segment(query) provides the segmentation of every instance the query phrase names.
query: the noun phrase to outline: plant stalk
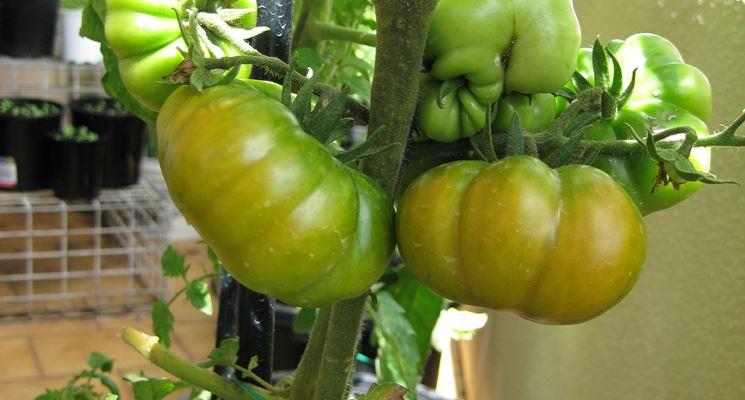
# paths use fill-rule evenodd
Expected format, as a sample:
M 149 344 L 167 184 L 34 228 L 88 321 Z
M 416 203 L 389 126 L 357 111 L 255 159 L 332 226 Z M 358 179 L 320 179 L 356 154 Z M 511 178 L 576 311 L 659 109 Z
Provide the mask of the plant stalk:
M 160 344 L 157 337 L 151 336 L 130 327 L 125 327 L 121 335 L 122 339 L 152 363 L 186 382 L 229 400 L 255 400 L 254 396 L 244 391 L 234 383 L 223 378 L 216 374 L 195 365 L 179 357 Z M 266 400 L 282 400 L 283 398 L 275 395 L 262 388 L 247 384 L 252 390 L 259 394 Z
M 315 321 L 304 353 L 296 371 L 289 400 L 305 400 L 314 399 L 319 372 L 319 368 L 324 350 L 325 340 L 327 334 L 332 307 L 328 306 L 320 309 Z
M 348 27 L 345 27 L 325 22 L 310 22 L 307 29 L 311 32 L 313 37 L 316 37 L 320 40 L 337 40 L 350 42 L 368 46 L 375 47 L 377 43 L 376 32 L 370 32 Z

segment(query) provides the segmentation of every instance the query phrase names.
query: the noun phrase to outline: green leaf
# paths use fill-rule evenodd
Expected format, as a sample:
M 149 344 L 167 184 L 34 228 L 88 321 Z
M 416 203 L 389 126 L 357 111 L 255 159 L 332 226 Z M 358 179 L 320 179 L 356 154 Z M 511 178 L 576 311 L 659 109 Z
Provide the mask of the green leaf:
M 208 285 L 206 283 L 199 281 L 190 281 L 186 287 L 186 296 L 194 308 L 207 315 L 212 315 L 213 311 L 212 303 Z
M 617 106 L 619 109 L 627 103 L 631 96 L 636 83 L 636 77 L 637 69 L 633 69 L 632 76 L 630 83 L 624 91 L 618 98 Z
M 166 277 L 185 277 L 188 271 L 188 267 L 185 263 L 185 256 L 178 253 L 173 247 L 169 245 L 162 255 L 161 258 L 161 267 Z
M 83 10 L 80 33 L 80 35 L 100 43 L 106 42 L 105 35 L 104 22 L 106 6 L 106 0 L 90 0 L 85 6 Z
M 444 299 L 419 283 L 413 276 L 408 268 L 402 267 L 397 270 L 398 279 L 393 283 L 385 287 L 385 291 L 389 293 L 405 312 L 405 316 L 415 333 L 415 338 L 420 359 L 424 360 L 429 352 L 431 335 L 443 307 Z
M 581 74 L 577 71 L 575 71 L 572 77 L 571 81 L 574 86 L 577 90 L 578 93 L 582 92 L 588 89 L 592 88 L 592 86 L 586 78 Z
M 315 75 L 303 85 L 298 92 L 294 102 L 292 105 L 291 110 L 301 124 L 303 124 L 306 118 L 306 115 L 310 113 L 314 87 L 321 75 Z
M 104 372 L 111 372 L 113 367 L 113 360 L 109 358 L 105 355 L 99 352 L 94 352 L 89 354 L 86 360 L 88 366 L 94 370 L 99 369 Z
M 101 400 L 117 400 L 119 399 L 119 395 L 117 394 L 110 393 L 108 394 L 104 394 Z
M 236 365 L 238 358 L 239 342 L 239 338 L 233 337 L 221 341 L 219 346 L 211 351 L 208 356 L 208 361 L 198 364 L 204 368 L 209 368 L 217 365 L 226 366 L 232 366 Z
M 339 94 L 332 98 L 330 102 L 319 110 L 318 107 L 303 125 L 304 130 L 324 145 L 331 143 L 348 132 L 351 127 L 352 120 L 342 118 L 346 110 L 346 99 L 348 95 L 348 89 L 344 88 Z
M 45 393 L 36 397 L 35 396 L 35 400 L 63 400 L 65 395 L 66 390 L 64 389 L 54 390 L 46 389 Z
M 170 347 L 171 342 L 170 338 L 170 334 L 173 329 L 173 325 L 174 317 L 169 308 L 168 304 L 161 299 L 157 299 L 152 305 L 151 315 L 154 334 L 159 337 L 160 341 L 166 348 Z
M 145 376 L 142 372 L 135 374 L 129 374 L 124 377 L 124 380 L 132 383 L 132 389 L 136 400 L 160 400 L 173 393 L 178 390 L 189 387 L 189 385 L 181 383 L 176 383 L 166 378 L 154 378 Z
M 222 264 L 218 257 L 214 251 L 210 246 L 207 246 L 207 252 L 208 258 L 212 264 L 214 273 L 219 273 L 221 272 Z
M 410 395 L 415 397 L 417 384 L 422 370 L 421 360 L 415 338 L 415 332 L 405 315 L 405 311 L 388 292 L 381 292 L 377 294 L 378 300 L 376 308 L 368 307 L 368 313 L 375 324 L 373 334 L 378 346 L 377 370 L 380 380 L 384 382 L 394 382 L 407 387 L 410 391 Z
M 606 49 L 607 55 L 611 59 L 613 67 L 613 80 L 609 90 L 609 92 L 615 99 L 619 99 L 621 95 L 623 88 L 623 82 L 622 69 L 619 62 L 615 56 L 610 50 Z
M 376 383 L 372 385 L 368 391 L 368 393 L 357 399 L 359 400 L 401 400 L 405 398 L 404 396 L 407 392 L 406 388 L 394 383 L 385 382 L 383 383 Z
M 309 69 L 313 71 L 314 75 L 318 75 L 323 66 L 325 62 L 321 54 L 317 50 L 310 48 L 305 47 L 299 49 L 295 51 L 295 55 L 297 58 L 297 64 L 298 68 L 303 69 Z
M 265 400 L 263 396 L 262 396 L 254 390 L 248 385 L 240 380 L 237 376 L 233 376 L 233 381 L 240 389 L 246 393 L 248 393 L 253 399 L 258 400 Z
M 103 376 L 99 376 L 99 379 L 102 385 L 109 389 L 110 393 L 118 397 L 120 394 L 118 386 L 114 380 L 111 377 L 102 375 Z
M 294 317 L 292 327 L 293 333 L 300 334 L 305 334 L 310 332 L 313 326 L 316 317 L 317 309 L 305 308 L 301 308 L 298 313 Z

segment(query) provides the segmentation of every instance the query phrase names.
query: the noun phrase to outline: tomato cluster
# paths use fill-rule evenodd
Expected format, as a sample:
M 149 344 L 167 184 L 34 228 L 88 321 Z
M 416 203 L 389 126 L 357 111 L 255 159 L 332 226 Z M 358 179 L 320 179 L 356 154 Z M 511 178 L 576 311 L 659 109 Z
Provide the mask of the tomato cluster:
M 324 146 L 305 133 L 293 114 L 279 101 L 280 87 L 268 83 L 243 80 L 202 90 L 156 84 L 184 59 L 177 49 L 186 47 L 178 22 L 185 17 L 182 0 L 107 0 L 106 38 L 118 58 L 123 84 L 136 99 L 159 113 L 157 123 L 159 160 L 172 200 L 241 284 L 296 306 L 319 307 L 363 294 L 380 278 L 396 245 L 414 276 L 441 296 L 466 304 L 511 311 L 529 319 L 550 324 L 578 323 L 599 315 L 621 300 L 632 288 L 643 266 L 647 241 L 642 215 L 677 204 L 699 188 L 697 183 L 652 189 L 659 165 L 646 156 L 596 158 L 594 166 L 568 165 L 553 170 L 536 157 L 512 156 L 496 162 L 458 161 L 431 168 L 411 183 L 400 197 L 395 214 L 391 200 L 369 177 L 332 157 Z M 506 132 L 515 113 L 525 131 L 538 132 L 551 125 L 567 104 L 551 93 L 563 88 L 576 89 L 569 80 L 575 69 L 593 84 L 592 51 L 579 48 L 580 31 L 570 0 L 550 0 L 505 2 L 490 0 L 440 0 L 435 10 L 426 45 L 420 97 L 414 121 L 418 131 L 431 140 L 451 142 L 473 135 L 490 124 L 496 132 Z M 631 139 L 629 127 L 641 134 L 688 125 L 704 136 L 711 109 L 711 91 L 704 74 L 686 63 L 671 43 L 657 35 L 641 34 L 607 46 L 618 61 L 626 85 L 636 76 L 634 91 L 612 117 L 599 121 L 587 130 L 587 140 Z M 709 169 L 709 151 L 696 149 L 690 156 L 696 168 Z M 227 55 L 237 53 L 235 46 L 219 42 L 207 50 Z M 232 7 L 255 7 L 254 0 L 238 0 Z M 255 26 L 255 19 L 247 18 L 243 26 Z

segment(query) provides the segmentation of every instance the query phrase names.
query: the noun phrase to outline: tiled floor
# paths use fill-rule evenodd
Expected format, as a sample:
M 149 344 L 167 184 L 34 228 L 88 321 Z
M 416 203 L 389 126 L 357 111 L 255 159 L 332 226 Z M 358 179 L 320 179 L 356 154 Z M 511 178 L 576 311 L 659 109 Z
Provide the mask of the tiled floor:
M 55 389 L 63 387 L 77 372 L 86 367 L 86 357 L 93 351 L 101 352 L 115 360 L 114 375 L 122 392 L 122 399 L 133 399 L 128 385 L 121 379 L 128 373 L 144 371 L 150 376 L 168 376 L 152 365 L 120 339 L 118 335 L 123 326 L 132 326 L 151 334 L 150 317 L 148 312 L 124 316 L 98 316 L 94 318 L 73 320 L 55 319 L 0 324 L 0 398 L 4 400 L 29 400 L 44 392 L 46 388 Z M 197 312 L 185 300 L 175 303 L 172 308 L 175 316 L 175 328 L 171 349 L 176 353 L 192 361 L 204 361 L 210 349 L 214 348 L 215 319 Z M 187 259 L 195 271 L 208 262 L 203 255 L 203 245 L 195 246 L 191 243 L 180 243 L 176 246 L 187 254 Z

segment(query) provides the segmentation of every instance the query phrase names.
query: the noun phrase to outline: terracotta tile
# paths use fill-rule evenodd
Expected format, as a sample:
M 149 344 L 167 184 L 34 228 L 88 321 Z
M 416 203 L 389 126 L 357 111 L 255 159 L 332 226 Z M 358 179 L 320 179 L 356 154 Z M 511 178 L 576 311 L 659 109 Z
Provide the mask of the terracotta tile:
M 142 363 L 143 357 L 135 351 L 119 338 L 118 331 L 110 330 L 98 330 L 85 333 L 51 334 L 43 334 L 32 336 L 32 343 L 40 360 L 42 371 L 47 376 L 67 374 L 73 374 L 86 367 L 85 359 L 91 352 L 98 351 L 115 360 L 115 365 L 120 366 L 137 365 Z
M 0 342 L 0 360 L 4 360 L 0 365 L 0 381 L 41 376 L 39 368 L 36 362 L 32 347 L 27 337 L 17 337 L 13 338 L 6 338 Z
M 98 329 L 98 325 L 96 321 L 91 319 L 65 320 L 56 319 L 54 320 L 30 321 L 18 321 L 11 324 L 6 324 L 0 325 L 0 339 L 7 337 L 30 336 L 30 335 L 54 332 L 57 334 L 66 333 L 76 333 L 85 334 Z

